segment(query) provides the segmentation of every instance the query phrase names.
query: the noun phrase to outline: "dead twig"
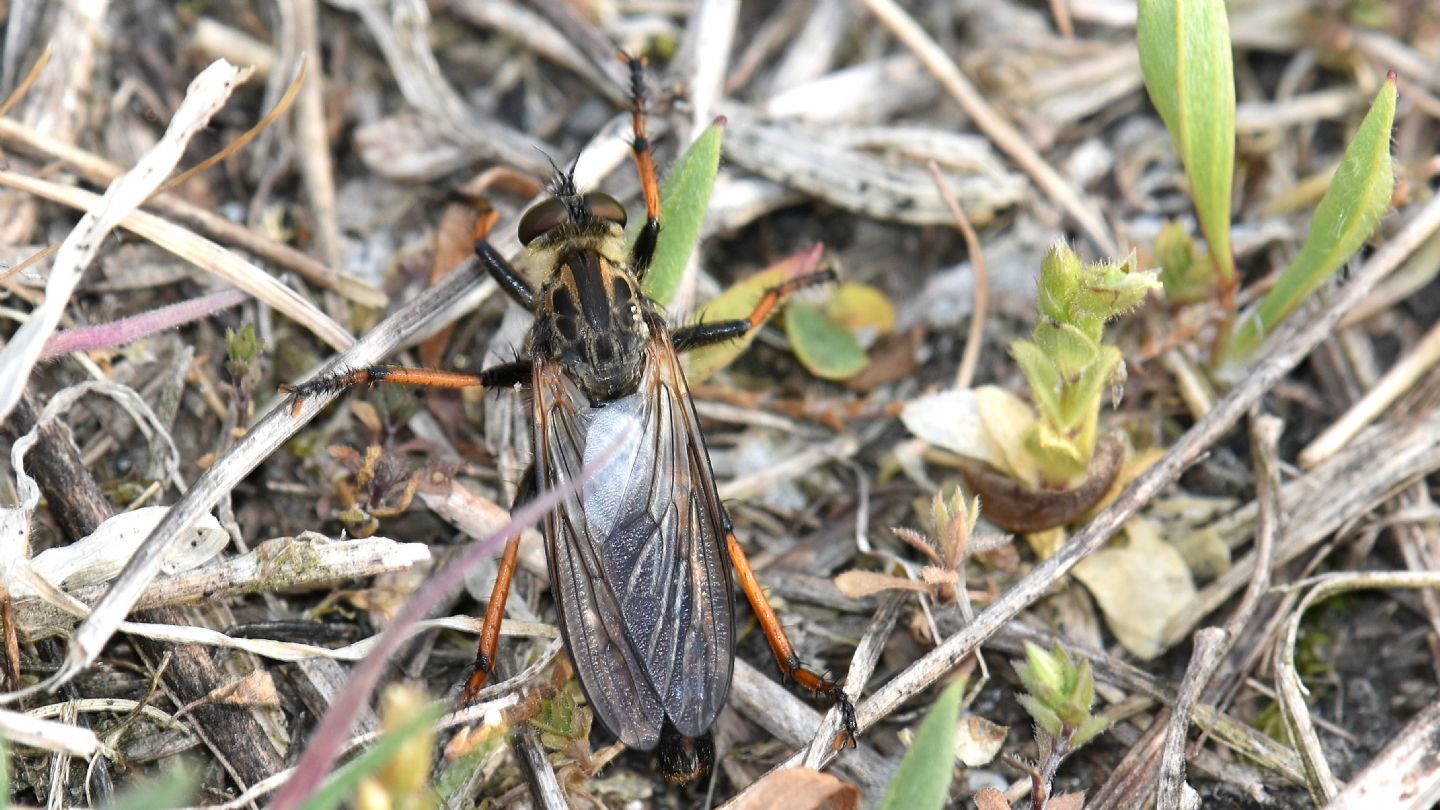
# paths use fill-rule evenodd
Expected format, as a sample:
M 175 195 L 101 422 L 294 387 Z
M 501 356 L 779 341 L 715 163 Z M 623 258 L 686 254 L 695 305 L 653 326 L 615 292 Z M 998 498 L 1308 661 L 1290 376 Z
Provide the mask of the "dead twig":
M 969 388 L 973 381 L 983 341 L 985 321 L 989 300 L 989 278 L 982 248 L 978 236 L 957 201 L 953 192 L 935 160 L 931 160 L 927 164 L 944 201 L 953 214 L 956 226 L 963 235 L 975 275 L 974 299 L 966 345 L 963 352 L 954 387 L 958 389 Z

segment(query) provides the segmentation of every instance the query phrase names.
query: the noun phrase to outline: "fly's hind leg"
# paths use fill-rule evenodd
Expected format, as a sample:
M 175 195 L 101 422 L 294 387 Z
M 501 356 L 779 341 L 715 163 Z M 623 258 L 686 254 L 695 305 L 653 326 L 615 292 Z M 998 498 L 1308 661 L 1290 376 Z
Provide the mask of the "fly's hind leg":
M 501 559 L 483 623 L 473 668 L 460 695 L 460 704 L 465 707 L 474 701 L 494 670 L 501 626 L 504 617 L 506 604 L 518 562 L 520 535 L 516 534 L 507 540 Z M 532 463 L 522 478 L 514 503 L 516 509 L 535 496 L 535 470 Z
M 734 532 L 727 527 L 727 541 L 731 560 L 741 587 L 751 606 L 768 640 L 784 682 L 794 682 L 813 693 L 827 696 L 840 710 L 843 729 L 841 743 L 854 748 L 859 729 L 853 705 L 838 683 L 802 665 L 778 617 L 763 591 Z

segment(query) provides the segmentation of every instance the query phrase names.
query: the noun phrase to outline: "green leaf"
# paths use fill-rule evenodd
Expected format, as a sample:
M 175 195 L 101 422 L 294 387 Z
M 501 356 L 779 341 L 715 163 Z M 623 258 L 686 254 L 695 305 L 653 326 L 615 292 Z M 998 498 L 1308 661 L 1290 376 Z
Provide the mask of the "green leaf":
M 1073 385 L 1084 371 L 1095 362 L 1101 347 L 1098 343 L 1074 325 L 1045 320 L 1033 330 L 1036 342 L 1049 359 L 1064 384 Z
M 1391 73 L 1349 144 L 1329 189 L 1317 207 L 1306 242 L 1297 257 L 1258 306 L 1242 322 L 1230 343 L 1227 362 L 1239 364 L 1249 359 L 1264 338 L 1324 282 L 1336 273 L 1370 237 L 1390 202 L 1394 186 L 1393 164 L 1390 153 L 1390 138 L 1397 98 L 1396 81 Z
M 1225 6 L 1221 0 L 1139 0 L 1137 38 L 1143 76 L 1149 95 L 1170 133 L 1186 169 L 1196 210 L 1222 281 L 1236 277 L 1230 240 L 1230 216 L 1235 150 L 1235 96 L 1231 45 Z
M 913 742 L 902 760 L 880 805 L 881 810 L 938 810 L 946 806 L 955 763 L 954 742 L 964 683 L 961 679 L 949 685 L 927 714 L 916 734 Z
M 1039 345 L 1029 341 L 1017 340 L 1011 346 L 1011 352 L 1026 379 L 1036 406 L 1045 420 L 1052 421 L 1057 420 L 1061 411 L 1064 382 L 1054 364 Z
M 1029 694 L 1021 694 L 1017 699 L 1025 710 L 1032 716 L 1038 726 L 1052 737 L 1059 737 L 1063 729 L 1062 724 L 1057 714 L 1047 706 L 1038 698 Z
M 1139 271 L 1136 257 L 1134 253 L 1121 262 L 1099 262 L 1087 265 L 1085 282 L 1071 304 L 1076 324 L 1093 325 L 1091 335 L 1097 341 L 1101 338 L 1103 324 L 1133 310 L 1143 302 L 1151 291 L 1159 289 L 1161 285 L 1155 271 Z
M 703 307 L 696 318 L 696 323 L 712 323 L 727 320 L 748 318 L 756 304 L 767 291 L 797 277 L 813 272 L 823 253 L 823 245 L 817 244 L 805 251 L 792 256 L 732 286 Z M 760 329 L 751 329 L 738 339 L 696 349 L 685 356 L 686 378 L 692 385 L 702 382 L 715 372 L 729 364 L 754 340 Z
M 1063 322 L 1069 322 L 1071 318 L 1070 305 L 1080 288 L 1084 273 L 1080 259 L 1067 244 L 1060 242 L 1053 246 L 1042 259 L 1041 278 L 1038 290 L 1038 299 L 1041 313 L 1044 317 Z
M 654 257 L 642 283 L 646 295 L 663 305 L 668 304 L 678 288 L 686 264 L 697 242 L 718 171 L 724 120 L 719 118 L 702 132 L 669 170 L 662 184 L 661 228 Z M 632 246 L 639 233 L 637 228 L 629 241 Z
M 1094 361 L 1082 370 L 1079 377 L 1066 386 L 1059 411 L 1054 418 L 1056 428 L 1072 431 L 1086 419 L 1098 415 L 1103 393 L 1117 369 L 1123 362 L 1122 354 L 1116 347 L 1106 344 L 1098 347 Z
M 10 806 L 10 784 L 9 769 L 8 746 L 4 738 L 0 736 L 0 810 L 7 810 Z
M 832 320 L 820 308 L 800 303 L 792 303 L 786 309 L 785 328 L 796 356 L 811 373 L 823 379 L 844 380 L 856 376 L 868 366 L 868 357 L 854 336 Z
M 338 807 L 353 794 L 363 779 L 378 772 L 401 748 L 409 738 L 423 731 L 445 714 L 447 707 L 444 702 L 435 702 L 407 722 L 396 731 L 382 736 L 375 745 L 338 770 L 307 798 L 302 810 L 331 810 Z
M 1071 737 L 1071 745 L 1073 749 L 1077 749 L 1087 743 L 1095 737 L 1109 728 L 1110 720 L 1106 715 L 1094 715 L 1081 724 Z

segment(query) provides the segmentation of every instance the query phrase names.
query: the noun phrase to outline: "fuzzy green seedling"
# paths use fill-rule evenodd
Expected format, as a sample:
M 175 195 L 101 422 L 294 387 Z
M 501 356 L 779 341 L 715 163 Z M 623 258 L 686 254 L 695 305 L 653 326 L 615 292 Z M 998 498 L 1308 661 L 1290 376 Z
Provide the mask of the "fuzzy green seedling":
M 1096 443 L 1099 408 L 1105 391 L 1124 382 L 1124 363 L 1119 350 L 1102 342 L 1105 323 L 1137 307 L 1160 284 L 1153 271 L 1139 271 L 1133 255 L 1121 263 L 1103 262 L 1084 264 L 1068 246 L 1056 245 L 1044 258 L 1038 296 L 1042 318 L 1029 341 L 1016 341 L 1010 348 L 1029 384 L 1040 417 L 1025 435 L 1025 447 L 1038 464 L 1043 484 L 1065 490 L 1082 480 L 1088 471 Z

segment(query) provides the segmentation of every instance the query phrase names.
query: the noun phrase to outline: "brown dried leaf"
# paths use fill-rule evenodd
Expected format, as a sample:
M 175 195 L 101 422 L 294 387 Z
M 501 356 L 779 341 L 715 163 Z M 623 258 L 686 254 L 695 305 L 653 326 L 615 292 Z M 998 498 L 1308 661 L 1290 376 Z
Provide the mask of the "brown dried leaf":
M 988 765 L 998 754 L 1007 738 L 1009 728 L 975 715 L 968 715 L 961 718 L 957 726 L 955 742 L 955 755 L 965 766 L 973 768 Z
M 1037 532 L 1071 523 L 1087 513 L 1109 490 L 1123 463 L 1125 454 L 1124 444 L 1113 434 L 1099 442 L 1092 460 L 1089 475 L 1078 487 L 1066 491 L 1031 490 L 989 464 L 967 459 L 960 468 L 968 485 L 980 495 L 985 519 L 1008 531 L 1023 533 Z
M 1012 810 L 1003 792 L 993 787 L 986 787 L 973 796 L 977 810 Z
M 869 571 L 851 570 L 842 573 L 834 578 L 834 582 L 838 589 L 848 598 L 859 599 L 889 590 L 902 590 L 925 593 L 929 589 L 924 583 Z
M 1084 806 L 1084 792 L 1075 792 L 1052 797 L 1047 804 L 1047 810 L 1083 810 Z
M 858 810 L 861 801 L 858 788 L 830 774 L 803 767 L 778 771 L 764 778 L 728 807 L 737 810 Z
M 280 700 L 274 682 L 269 673 L 262 670 L 257 670 L 231 682 L 218 687 L 207 696 L 206 701 L 215 704 L 242 706 L 279 706 Z
M 921 532 L 905 527 L 891 527 L 892 533 L 897 537 L 922 553 L 934 563 L 939 564 L 941 560 L 927 537 Z

